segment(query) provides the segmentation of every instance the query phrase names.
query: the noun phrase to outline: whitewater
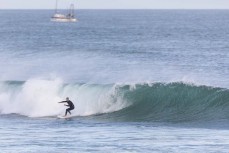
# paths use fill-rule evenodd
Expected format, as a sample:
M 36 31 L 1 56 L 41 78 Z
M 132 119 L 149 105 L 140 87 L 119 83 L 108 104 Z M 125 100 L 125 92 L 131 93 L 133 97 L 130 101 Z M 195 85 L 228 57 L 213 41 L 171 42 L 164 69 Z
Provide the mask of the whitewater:
M 0 12 L 0 16 L 2 19 L 0 32 L 0 152 L 113 152 L 227 152 L 229 148 L 229 59 L 228 45 L 229 33 L 229 11 L 225 10 L 83 10 L 76 11 L 80 22 L 74 23 L 59 23 L 49 22 L 51 10 L 5 10 Z M 66 107 L 58 102 L 63 101 L 67 96 L 73 102 L 76 108 L 72 112 L 72 118 L 68 120 L 57 119 L 57 115 L 64 115 Z

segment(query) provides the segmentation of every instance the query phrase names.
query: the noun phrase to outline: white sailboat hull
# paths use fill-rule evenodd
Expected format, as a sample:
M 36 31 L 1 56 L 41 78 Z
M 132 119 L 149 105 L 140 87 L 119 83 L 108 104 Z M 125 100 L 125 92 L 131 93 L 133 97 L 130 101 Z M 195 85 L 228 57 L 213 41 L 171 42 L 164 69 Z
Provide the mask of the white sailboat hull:
M 51 21 L 54 22 L 77 22 L 77 19 L 73 18 L 51 18 Z

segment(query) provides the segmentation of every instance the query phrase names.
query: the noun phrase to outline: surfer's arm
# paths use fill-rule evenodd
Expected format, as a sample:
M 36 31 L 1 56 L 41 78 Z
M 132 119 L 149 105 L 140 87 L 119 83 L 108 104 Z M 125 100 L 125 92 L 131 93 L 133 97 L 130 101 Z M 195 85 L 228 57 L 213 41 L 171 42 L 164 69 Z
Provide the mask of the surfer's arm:
M 66 103 L 68 101 L 60 101 L 62 102 L 57 102 L 60 103 Z

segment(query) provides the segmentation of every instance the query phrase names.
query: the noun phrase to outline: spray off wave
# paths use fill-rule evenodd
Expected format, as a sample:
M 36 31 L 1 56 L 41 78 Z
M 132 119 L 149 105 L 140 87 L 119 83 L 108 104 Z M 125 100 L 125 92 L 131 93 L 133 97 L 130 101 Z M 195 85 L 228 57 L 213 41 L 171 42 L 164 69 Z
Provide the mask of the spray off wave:
M 193 121 L 200 120 L 205 121 L 212 120 L 229 119 L 229 90 L 227 89 L 218 88 L 203 86 L 198 86 L 181 83 L 170 83 L 166 84 L 162 83 L 144 84 L 81 84 L 76 83 L 72 84 L 65 84 L 60 80 L 49 80 L 33 79 L 25 82 L 11 81 L 5 81 L 0 83 L 0 114 L 9 114 L 14 113 L 32 117 L 37 117 L 54 116 L 59 114 L 63 114 L 65 110 L 63 105 L 56 103 L 68 97 L 75 103 L 76 108 L 73 112 L 73 116 L 81 116 L 96 115 L 93 117 L 114 121 L 174 121 L 178 122 L 183 121 Z M 103 114 L 98 116 L 97 114 Z
M 125 103 L 116 95 L 113 85 L 104 85 L 82 84 L 65 84 L 60 80 L 47 80 L 33 79 L 25 82 L 15 81 L 5 81 L 0 84 L 0 114 L 9 114 L 14 113 L 31 117 L 36 117 L 55 116 L 59 114 L 64 114 L 65 107 L 57 102 L 62 101 L 67 97 L 71 97 L 70 98 L 74 103 L 76 107 L 76 111 L 72 112 L 74 116 L 84 116 L 111 112 L 119 110 L 125 107 Z

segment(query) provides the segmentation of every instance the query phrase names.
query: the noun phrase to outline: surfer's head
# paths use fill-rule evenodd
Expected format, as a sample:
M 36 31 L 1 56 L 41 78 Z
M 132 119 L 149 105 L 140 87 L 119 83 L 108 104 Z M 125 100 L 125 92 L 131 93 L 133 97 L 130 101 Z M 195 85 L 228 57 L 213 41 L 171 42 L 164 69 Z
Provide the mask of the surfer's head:
M 69 97 L 66 97 L 67 102 L 69 99 Z

